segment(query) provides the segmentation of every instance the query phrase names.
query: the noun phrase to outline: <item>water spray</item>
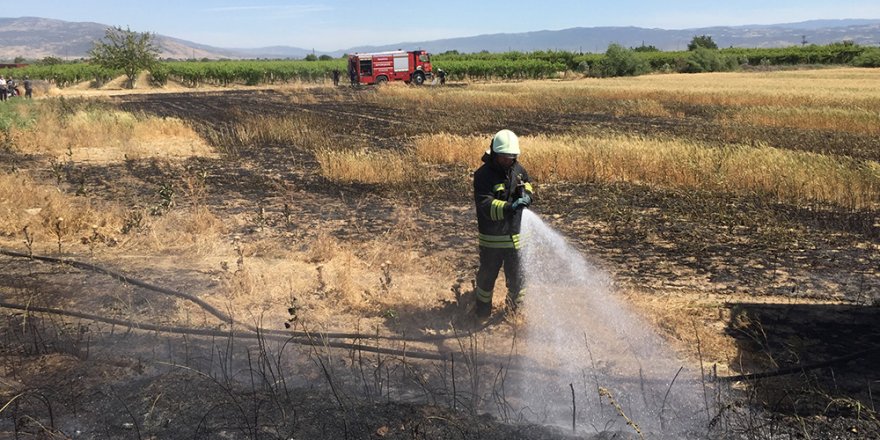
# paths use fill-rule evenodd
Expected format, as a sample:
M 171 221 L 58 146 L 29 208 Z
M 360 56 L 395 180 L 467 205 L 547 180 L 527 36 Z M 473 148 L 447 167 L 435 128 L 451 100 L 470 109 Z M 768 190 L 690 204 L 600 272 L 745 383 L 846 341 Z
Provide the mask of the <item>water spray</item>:
M 684 434 L 706 430 L 697 427 L 703 404 L 698 376 L 685 365 L 644 320 L 615 295 L 612 280 L 608 274 L 589 262 L 560 235 L 529 210 L 524 210 L 522 228 L 526 243 L 522 252 L 528 295 L 525 299 L 523 324 L 520 332 L 519 363 L 539 365 L 551 373 L 538 375 L 526 373 L 517 376 L 516 384 L 521 411 L 535 421 L 563 426 L 582 426 L 584 431 L 620 431 L 646 438 L 683 438 Z M 520 368 L 527 372 L 536 369 Z M 581 402 L 574 402 L 579 394 Z

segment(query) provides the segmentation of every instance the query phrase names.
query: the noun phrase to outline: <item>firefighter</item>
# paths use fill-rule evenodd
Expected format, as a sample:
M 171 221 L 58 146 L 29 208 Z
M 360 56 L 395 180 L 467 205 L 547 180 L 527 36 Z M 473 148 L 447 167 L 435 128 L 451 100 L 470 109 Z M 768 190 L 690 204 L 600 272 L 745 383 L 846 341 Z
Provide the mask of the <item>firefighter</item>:
M 23 83 L 25 90 L 25 98 L 31 99 L 33 97 L 32 95 L 33 91 L 32 88 L 32 84 L 29 78 L 29 76 L 25 76 L 24 82 Z
M 357 74 L 355 62 L 354 58 L 349 58 L 348 70 L 350 81 L 352 87 L 356 86 L 358 82 L 357 78 Z
M 476 315 L 482 319 L 491 315 L 493 291 L 499 271 L 504 266 L 507 291 L 507 305 L 514 312 L 521 303 L 525 292 L 524 279 L 521 269 L 519 250 L 521 246 L 520 231 L 522 209 L 531 205 L 533 188 L 527 172 L 517 161 L 520 151 L 518 138 L 512 131 L 505 129 L 496 133 L 482 159 L 484 163 L 474 174 L 474 196 L 478 220 L 480 265 L 476 278 Z

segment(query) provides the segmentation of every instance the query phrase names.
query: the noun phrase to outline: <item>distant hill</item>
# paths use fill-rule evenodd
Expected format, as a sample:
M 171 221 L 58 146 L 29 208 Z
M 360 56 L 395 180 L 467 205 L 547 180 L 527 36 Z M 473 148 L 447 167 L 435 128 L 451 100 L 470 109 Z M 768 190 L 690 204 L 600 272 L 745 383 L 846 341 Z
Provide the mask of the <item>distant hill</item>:
M 617 43 L 627 47 L 636 47 L 643 44 L 652 45 L 664 51 L 677 50 L 686 50 L 688 44 L 695 35 L 710 35 L 720 47 L 735 47 L 762 48 L 801 45 L 805 39 L 808 44 L 827 44 L 848 40 L 860 45 L 880 45 L 880 19 L 854 19 L 850 20 L 818 20 L 796 23 L 723 27 L 709 27 L 677 30 L 655 29 L 635 27 L 582 27 L 551 31 L 547 30 L 521 33 L 492 34 L 439 40 L 406 42 L 377 46 L 359 46 L 332 54 L 391 50 L 399 48 L 421 48 L 437 54 L 451 49 L 466 53 L 484 51 L 494 52 L 515 51 L 558 50 L 580 52 L 604 52 L 610 43 Z
M 694 35 L 710 35 L 720 47 L 781 47 L 801 44 L 805 41 L 812 44 L 825 44 L 847 40 L 862 45 L 880 45 L 880 19 L 852 19 L 848 20 L 817 20 L 795 23 L 700 28 L 677 30 L 653 29 L 634 27 L 584 27 L 516 33 L 491 34 L 438 40 L 403 42 L 378 46 L 358 46 L 326 53 L 334 57 L 347 53 L 420 48 L 436 53 L 454 50 L 464 53 L 484 51 L 495 52 L 511 51 L 560 50 L 582 52 L 603 52 L 611 42 L 630 47 L 652 45 L 662 50 L 684 50 Z M 0 60 L 10 61 L 19 56 L 29 59 L 38 59 L 49 56 L 71 59 L 86 57 L 94 41 L 102 39 L 108 25 L 90 22 L 74 22 L 32 17 L 0 18 Z M 307 49 L 287 46 L 278 46 L 259 48 L 219 48 L 158 34 L 155 39 L 162 58 L 181 59 L 295 58 L 302 58 L 313 52 Z
M 19 56 L 29 59 L 39 59 L 49 56 L 71 59 L 87 57 L 94 42 L 103 38 L 109 25 L 90 22 L 73 22 L 33 17 L 0 18 L 0 60 L 11 60 Z M 214 59 L 231 58 L 301 58 L 313 51 L 293 47 L 275 48 L 264 51 L 257 49 L 232 49 L 220 48 L 162 35 L 156 35 L 156 44 L 160 51 L 160 57 L 176 59 L 205 58 Z

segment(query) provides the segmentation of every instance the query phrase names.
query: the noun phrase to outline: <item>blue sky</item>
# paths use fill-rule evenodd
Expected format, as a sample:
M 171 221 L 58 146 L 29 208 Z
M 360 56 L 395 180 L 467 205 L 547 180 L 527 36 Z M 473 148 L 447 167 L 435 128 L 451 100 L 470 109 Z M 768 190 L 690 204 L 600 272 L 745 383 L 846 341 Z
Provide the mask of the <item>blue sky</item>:
M 803 21 L 813 19 L 867 18 L 880 19 L 880 0 L 864 1 L 771 0 L 751 1 L 643 1 L 621 0 L 588 1 L 566 0 L 537 1 L 491 0 L 388 1 L 384 0 L 356 1 L 309 0 L 297 1 L 263 0 L 252 1 L 240 0 L 205 1 L 201 0 L 157 0 L 130 2 L 117 0 L 69 1 L 36 1 L 17 3 L 14 8 L 6 8 L 6 16 L 12 11 L 18 16 L 31 16 L 73 21 L 88 21 L 152 32 L 214 46 L 244 48 L 284 45 L 324 51 L 331 51 L 364 45 L 390 44 L 497 33 L 509 33 L 597 26 L 633 26 L 678 29 L 723 25 L 766 24 Z

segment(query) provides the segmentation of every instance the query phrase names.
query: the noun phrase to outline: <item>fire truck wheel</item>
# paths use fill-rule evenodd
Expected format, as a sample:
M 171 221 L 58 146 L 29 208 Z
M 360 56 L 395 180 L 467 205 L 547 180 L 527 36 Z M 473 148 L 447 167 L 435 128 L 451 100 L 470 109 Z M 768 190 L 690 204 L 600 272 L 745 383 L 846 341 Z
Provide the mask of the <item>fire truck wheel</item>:
M 381 85 L 387 83 L 388 79 L 384 76 L 380 76 L 376 78 L 376 83 L 377 85 Z
M 412 77 L 412 83 L 416 85 L 420 85 L 424 84 L 425 80 L 425 75 L 420 72 L 416 72 Z

